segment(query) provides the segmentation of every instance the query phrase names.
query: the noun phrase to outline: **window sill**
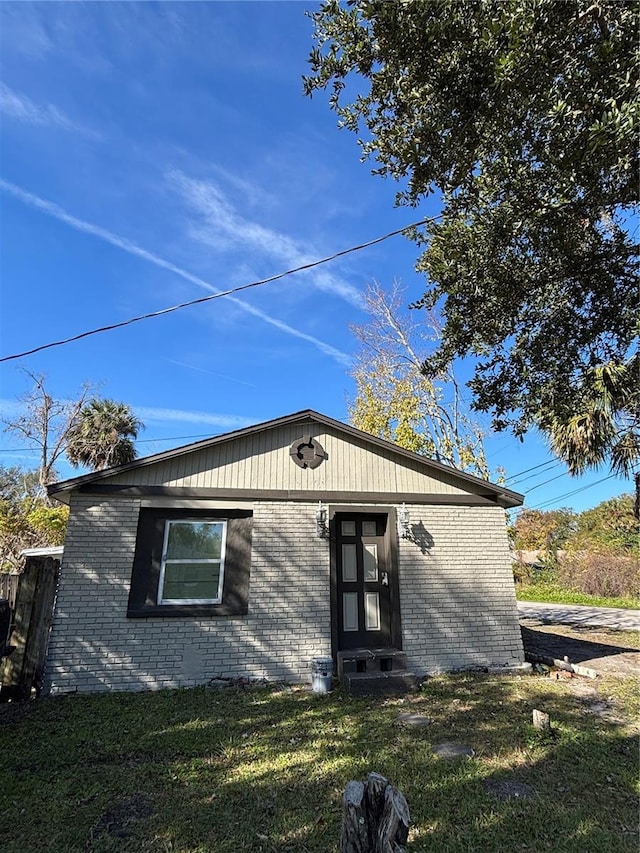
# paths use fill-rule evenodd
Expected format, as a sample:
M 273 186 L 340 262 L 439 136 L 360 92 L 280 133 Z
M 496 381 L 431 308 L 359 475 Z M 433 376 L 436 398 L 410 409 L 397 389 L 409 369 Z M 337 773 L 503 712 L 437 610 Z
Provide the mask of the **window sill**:
M 216 605 L 157 605 L 136 609 L 128 609 L 126 616 L 133 619 L 156 617 L 180 617 L 184 618 L 195 617 L 222 617 L 247 615 L 249 606 L 235 606 L 223 603 Z

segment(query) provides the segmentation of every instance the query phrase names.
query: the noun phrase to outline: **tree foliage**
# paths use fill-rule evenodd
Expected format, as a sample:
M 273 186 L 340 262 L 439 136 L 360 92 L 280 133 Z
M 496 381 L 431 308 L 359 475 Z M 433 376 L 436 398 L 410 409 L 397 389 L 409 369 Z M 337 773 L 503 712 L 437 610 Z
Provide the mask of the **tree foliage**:
M 626 551 L 629 555 L 637 557 L 640 534 L 640 523 L 634 513 L 634 500 L 631 494 L 624 494 L 602 502 L 595 507 L 582 512 L 577 519 L 577 529 L 571 541 L 572 550 L 581 550 L 585 549 L 596 550 L 602 549 Z
M 19 466 L 14 466 L 6 467 L 0 464 L 0 498 L 15 504 L 25 498 L 38 496 L 40 492 L 40 479 L 38 470 L 26 470 Z
M 66 451 L 71 431 L 90 393 L 90 387 L 84 384 L 75 400 L 56 400 L 50 395 L 45 386 L 45 376 L 25 370 L 25 374 L 33 383 L 31 390 L 20 398 L 21 412 L 16 418 L 4 420 L 5 430 L 14 434 L 29 447 L 35 447 L 39 455 L 38 478 L 41 496 L 46 498 L 46 486 L 56 479 L 55 466 L 59 459 Z
M 631 477 L 640 458 L 640 357 L 636 355 L 622 365 L 606 364 L 593 370 L 576 409 L 563 417 L 556 415 L 549 419 L 548 426 L 552 449 L 557 456 L 564 460 L 571 474 L 580 474 L 589 468 L 597 468 L 608 460 L 613 472 L 619 475 Z M 635 516 L 640 519 L 640 473 L 635 471 Z
M 56 463 L 65 454 L 73 466 L 82 465 L 95 470 L 131 461 L 137 457 L 133 441 L 144 426 L 128 405 L 111 400 L 95 397 L 89 384 L 83 385 L 75 400 L 57 400 L 47 390 L 44 376 L 24 371 L 33 384 L 31 390 L 20 399 L 21 411 L 14 419 L 4 419 L 5 430 L 18 436 L 27 446 L 36 448 L 39 454 L 38 482 L 40 496 L 47 500 L 46 486 L 56 479 Z
M 602 502 L 595 507 L 578 513 L 566 508 L 548 511 L 534 510 L 524 510 L 519 513 L 512 527 L 512 532 L 514 547 L 519 550 L 540 550 L 554 555 L 560 549 L 574 551 L 597 553 L 603 550 L 620 551 L 632 555 L 636 553 L 640 534 L 640 524 L 634 514 L 633 497 L 629 494 L 624 494 Z
M 28 548 L 61 545 L 64 541 L 69 508 L 62 505 L 51 506 L 40 492 L 40 476 L 38 471 L 26 471 L 16 466 L 8 468 L 0 467 L 0 571 L 20 569 L 22 561 L 20 555 L 23 550 Z
M 358 134 L 363 157 L 374 160 L 374 173 L 399 181 L 398 203 L 416 207 L 432 194 L 442 199 L 442 216 L 415 230 L 413 237 L 424 250 L 416 266 L 426 274 L 427 288 L 420 305 L 439 310 L 444 321 L 439 346 L 425 361 L 426 374 L 434 377 L 456 357 L 473 356 L 477 359 L 471 386 L 476 408 L 492 412 L 494 426 L 524 433 L 533 423 L 545 430 L 566 422 L 592 399 L 599 368 L 617 369 L 627 363 L 638 332 L 637 289 L 638 246 L 630 232 L 629 218 L 638 205 L 638 3 L 615 0 L 409 0 L 405 2 L 358 0 L 345 5 L 329 0 L 313 15 L 316 43 L 310 55 L 312 74 L 303 80 L 307 94 L 331 86 L 330 105 L 345 128 Z
M 529 509 L 519 513 L 512 529 L 512 536 L 514 547 L 518 550 L 541 550 L 551 554 L 557 553 L 558 549 L 564 547 L 577 528 L 577 516 L 570 508 L 562 508 L 557 510 L 545 511 Z
M 69 460 L 76 467 L 80 465 L 96 470 L 100 470 L 133 461 L 137 455 L 133 441 L 144 426 L 128 405 L 108 399 L 100 399 L 94 398 L 82 407 L 69 432 L 66 453 Z
M 404 310 L 404 292 L 396 281 L 387 293 L 377 282 L 369 286 L 365 296 L 365 305 L 370 317 L 368 324 L 351 326 L 360 344 L 360 351 L 352 371 L 356 386 L 356 394 L 349 407 L 350 420 L 356 427 L 436 460 L 487 478 L 489 474 L 484 451 L 482 431 L 470 416 L 461 399 L 458 384 L 451 370 L 433 380 L 426 377 L 421 369 L 427 346 L 424 323 L 420 325 L 410 319 Z M 427 318 L 426 326 L 433 322 Z

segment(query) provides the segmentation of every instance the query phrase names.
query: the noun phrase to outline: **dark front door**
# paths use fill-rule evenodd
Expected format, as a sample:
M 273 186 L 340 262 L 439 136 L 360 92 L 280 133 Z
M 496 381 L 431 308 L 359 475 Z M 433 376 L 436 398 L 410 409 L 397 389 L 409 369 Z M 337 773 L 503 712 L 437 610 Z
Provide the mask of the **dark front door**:
M 392 591 L 397 588 L 392 572 L 387 526 L 388 515 L 340 514 L 335 517 L 336 544 L 338 645 L 340 650 L 360 648 L 392 647 L 392 598 Z

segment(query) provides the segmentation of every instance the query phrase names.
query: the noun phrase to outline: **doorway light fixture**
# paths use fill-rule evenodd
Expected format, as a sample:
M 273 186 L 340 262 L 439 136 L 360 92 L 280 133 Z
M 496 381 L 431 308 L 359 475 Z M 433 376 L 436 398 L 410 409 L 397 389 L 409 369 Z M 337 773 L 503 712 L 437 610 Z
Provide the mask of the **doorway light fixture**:
M 406 539 L 410 537 L 410 513 L 404 502 L 398 513 L 398 534 L 400 538 Z
M 328 514 L 327 507 L 323 505 L 321 501 L 319 501 L 316 513 L 316 533 L 318 538 L 325 538 L 328 533 L 328 527 L 327 523 L 328 519 Z

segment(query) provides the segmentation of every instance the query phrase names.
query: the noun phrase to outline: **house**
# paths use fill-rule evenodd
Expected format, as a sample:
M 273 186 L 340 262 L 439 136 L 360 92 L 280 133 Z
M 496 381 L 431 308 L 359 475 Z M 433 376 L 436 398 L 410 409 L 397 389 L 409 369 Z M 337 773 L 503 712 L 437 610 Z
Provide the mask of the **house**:
M 519 664 L 523 659 L 504 509 L 522 504 L 522 495 L 433 461 L 310 410 L 304 411 L 53 485 L 49 494 L 71 507 L 44 684 L 50 692 L 152 689 L 196 685 L 222 676 L 309 682 L 314 658 L 332 656 L 346 673 L 368 668 L 364 658 L 376 659 L 380 669 L 395 669 L 397 659 L 416 676 L 468 667 Z

